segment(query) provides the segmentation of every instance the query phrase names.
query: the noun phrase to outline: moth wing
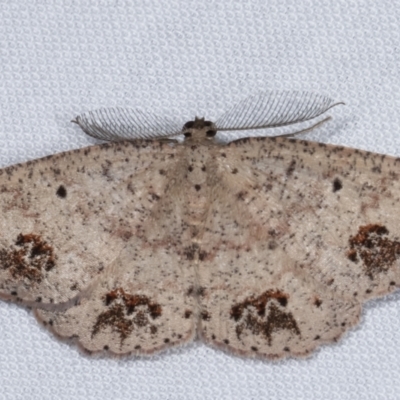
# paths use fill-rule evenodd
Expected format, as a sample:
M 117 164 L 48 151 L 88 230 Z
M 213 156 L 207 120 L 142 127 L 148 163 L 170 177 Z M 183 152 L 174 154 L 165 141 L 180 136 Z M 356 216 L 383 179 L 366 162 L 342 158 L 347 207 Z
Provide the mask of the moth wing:
M 248 138 L 238 140 L 219 150 L 219 178 L 220 184 L 211 215 L 205 226 L 205 245 L 199 274 L 204 293 L 201 301 L 202 317 L 198 330 L 205 341 L 247 355 L 251 353 L 274 358 L 289 355 L 307 354 L 319 344 L 337 340 L 344 331 L 358 322 L 361 302 L 393 291 L 400 281 L 400 240 L 399 223 L 396 211 L 399 203 L 399 159 L 341 147 L 281 138 Z M 209 231 L 221 233 L 223 240 L 214 244 L 206 237 Z
M 400 285 L 400 220 L 398 212 L 400 201 L 400 159 L 388 156 L 343 147 L 283 138 L 254 138 L 232 142 L 226 152 L 229 164 L 238 163 L 237 181 L 245 181 L 240 198 L 267 241 L 272 245 L 284 249 L 300 268 L 341 295 L 352 296 L 360 302 L 389 293 Z
M 146 240 L 132 238 L 109 268 L 84 291 L 80 293 L 75 305 L 65 310 L 36 310 L 36 317 L 56 334 L 65 338 L 72 338 L 82 347 L 90 352 L 95 352 L 105 350 L 115 354 L 148 354 L 185 343 L 192 339 L 194 335 L 196 322 L 194 317 L 195 301 L 190 293 L 194 283 L 194 269 L 186 260 L 166 246 L 162 247 L 150 246 Z
M 225 209 L 227 198 L 223 198 L 223 204 L 215 203 L 211 213 L 213 217 L 206 225 L 206 232 L 220 232 L 222 239 L 209 246 L 202 245 L 202 259 L 199 263 L 199 283 L 201 290 L 198 333 L 203 340 L 213 346 L 224 348 L 237 354 L 275 359 L 290 356 L 304 356 L 313 351 L 317 346 L 337 340 L 350 327 L 358 323 L 360 311 L 359 303 L 352 298 L 340 297 L 331 289 L 322 285 L 299 267 L 297 260 L 293 260 L 286 252 L 284 246 L 277 247 L 265 238 L 264 234 L 255 223 L 245 205 L 230 203 L 233 207 Z M 221 188 L 220 195 L 228 190 L 226 186 Z M 264 212 L 268 209 L 268 204 L 265 204 Z
M 97 276 L 114 261 L 130 239 L 138 234 L 142 223 L 148 216 L 164 192 L 167 172 L 174 165 L 175 145 L 148 141 L 135 141 L 100 145 L 76 150 L 13 166 L 0 170 L 0 296 L 34 305 L 56 304 L 69 301 L 79 294 Z

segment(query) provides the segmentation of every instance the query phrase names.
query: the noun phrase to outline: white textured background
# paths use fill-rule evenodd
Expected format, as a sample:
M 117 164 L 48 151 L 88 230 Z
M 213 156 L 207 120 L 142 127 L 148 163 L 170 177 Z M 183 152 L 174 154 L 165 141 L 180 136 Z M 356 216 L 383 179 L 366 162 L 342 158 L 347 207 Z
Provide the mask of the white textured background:
M 400 0 L 332 0 L 328 1 L 296 0 L 245 1 L 237 0 L 172 0 L 163 2 L 148 0 L 48 1 L 42 0 L 0 0 L 0 167 L 95 143 L 69 122 L 78 113 L 103 106 L 130 106 L 177 118 L 183 122 L 197 114 L 213 118 L 247 95 L 266 89 L 309 90 L 330 95 L 348 105 L 336 112 L 333 120 L 309 138 L 400 156 Z M 0 399 L 261 399 L 400 399 L 400 292 L 383 299 L 369 303 L 365 309 L 360 327 L 352 331 L 337 345 L 324 347 L 308 360 L 291 360 L 275 363 L 241 359 L 211 349 L 199 343 L 148 359 L 96 360 L 84 357 L 73 347 L 59 342 L 38 324 L 29 312 L 12 304 L 0 303 Z

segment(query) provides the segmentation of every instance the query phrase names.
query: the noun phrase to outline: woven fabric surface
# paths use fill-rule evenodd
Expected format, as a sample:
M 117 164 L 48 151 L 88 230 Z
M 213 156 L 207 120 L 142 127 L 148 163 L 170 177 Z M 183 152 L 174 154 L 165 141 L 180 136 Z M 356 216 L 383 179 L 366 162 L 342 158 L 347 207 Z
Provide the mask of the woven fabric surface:
M 17 0 L 13 2 L 0 0 L 0 167 L 96 143 L 70 122 L 77 114 L 100 107 L 135 107 L 185 122 L 197 115 L 213 119 L 243 98 L 260 90 L 305 90 L 326 94 L 347 104 L 332 113 L 334 119 L 305 138 L 387 154 L 400 156 L 400 2 L 386 0 L 318 1 L 273 0 L 269 1 L 211 0 L 131 1 L 125 0 L 71 1 Z M 323 347 L 309 359 L 274 362 L 238 358 L 196 343 L 149 358 L 95 359 L 82 355 L 76 348 L 59 341 L 37 323 L 30 312 L 13 304 L 0 302 L 0 399 L 254 399 L 398 399 L 400 391 L 400 296 L 399 292 L 367 304 L 360 326 L 350 332 L 337 344 Z

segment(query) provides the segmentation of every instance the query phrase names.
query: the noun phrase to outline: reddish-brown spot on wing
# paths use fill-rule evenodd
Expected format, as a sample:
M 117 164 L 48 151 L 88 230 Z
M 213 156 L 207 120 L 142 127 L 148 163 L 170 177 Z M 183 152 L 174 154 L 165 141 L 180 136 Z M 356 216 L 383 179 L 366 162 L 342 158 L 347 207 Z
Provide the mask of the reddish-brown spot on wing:
M 232 307 L 230 312 L 231 318 L 237 321 L 236 330 L 237 337 L 240 338 L 242 332 L 246 329 L 250 330 L 255 335 L 264 335 L 270 346 L 272 342 L 272 333 L 281 330 L 289 330 L 295 334 L 300 335 L 300 331 L 292 313 L 283 311 L 283 308 L 286 307 L 288 300 L 288 295 L 279 290 L 269 290 L 256 297 L 250 297 Z
M 200 313 L 200 315 L 201 319 L 205 321 L 209 321 L 211 319 L 211 315 L 208 311 L 204 310 Z
M 115 304 L 106 311 L 101 313 L 97 318 L 96 324 L 94 326 L 92 332 L 92 338 L 101 330 L 109 326 L 113 329 L 112 330 L 118 333 L 121 339 L 121 343 L 130 335 L 133 330 L 133 320 L 126 318 L 126 313 L 122 304 Z
M 19 234 L 14 244 L 10 249 L 0 249 L 0 269 L 8 270 L 12 277 L 16 279 L 27 279 L 32 282 L 40 283 L 42 280 L 45 272 L 50 271 L 55 265 L 56 258 L 52 246 L 42 239 L 40 235 L 32 234 Z
M 320 307 L 322 303 L 322 300 L 320 298 L 316 297 L 315 296 L 313 304 L 317 307 Z
M 278 290 L 268 290 L 257 297 L 250 297 L 242 302 L 237 304 L 231 308 L 231 317 L 237 321 L 241 318 L 246 308 L 252 307 L 256 309 L 258 315 L 263 316 L 264 317 L 268 302 L 272 299 L 276 299 L 282 306 L 286 306 L 288 297 L 286 294 Z
M 151 334 L 157 333 L 157 327 L 151 324 L 151 321 L 162 315 L 162 307 L 157 303 L 151 301 L 149 297 L 142 295 L 132 295 L 125 292 L 123 288 L 118 288 L 107 293 L 103 299 L 107 310 L 99 314 L 92 330 L 92 338 L 103 329 L 110 327 L 113 331 L 118 333 L 122 342 L 131 334 L 135 327 L 139 328 L 148 327 Z
M 357 234 L 349 237 L 349 246 L 350 248 L 347 253 L 347 256 L 349 260 L 356 263 L 362 260 L 365 272 L 373 280 L 377 274 L 387 271 L 395 262 L 400 256 L 400 242 L 388 239 L 389 230 L 386 227 L 378 224 L 368 224 L 370 225 L 360 226 Z

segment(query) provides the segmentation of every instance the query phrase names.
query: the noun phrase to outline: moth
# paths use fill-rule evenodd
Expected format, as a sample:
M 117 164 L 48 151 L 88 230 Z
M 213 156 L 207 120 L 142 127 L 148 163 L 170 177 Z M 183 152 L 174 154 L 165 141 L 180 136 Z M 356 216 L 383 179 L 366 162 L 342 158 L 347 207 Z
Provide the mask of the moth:
M 264 92 L 244 100 L 213 123 L 200 117 L 181 126 L 175 122 L 133 109 L 102 109 L 80 115 L 74 120 L 87 134 L 109 142 L 30 161 L 0 170 L 0 293 L 3 298 L 32 308 L 38 320 L 59 337 L 71 339 L 88 352 L 145 355 L 187 343 L 196 337 L 208 344 L 241 355 L 272 359 L 305 356 L 322 344 L 335 342 L 350 328 L 358 323 L 363 303 L 395 290 L 400 285 L 400 159 L 348 148 L 294 139 L 291 134 L 275 137 L 248 137 L 226 143 L 216 140 L 217 132 L 277 127 L 321 119 L 329 109 L 338 104 L 328 97 L 304 92 Z M 175 135 L 183 135 L 184 141 L 174 140 Z

